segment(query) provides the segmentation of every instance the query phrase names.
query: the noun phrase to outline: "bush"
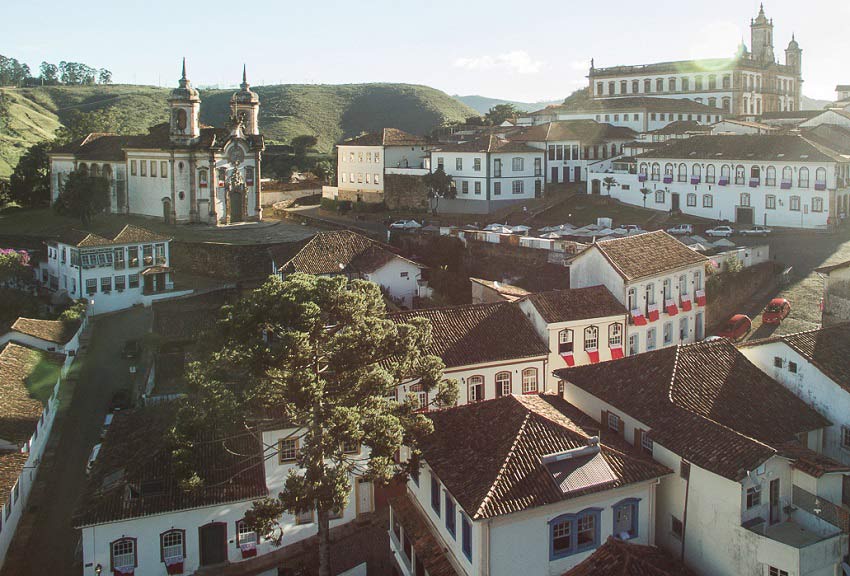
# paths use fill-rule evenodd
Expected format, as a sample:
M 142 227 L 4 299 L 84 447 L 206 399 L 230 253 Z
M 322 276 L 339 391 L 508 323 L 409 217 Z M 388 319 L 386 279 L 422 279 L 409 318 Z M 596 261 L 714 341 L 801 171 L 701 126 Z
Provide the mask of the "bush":
M 350 211 L 352 208 L 352 201 L 322 198 L 320 205 L 322 209 L 329 211 L 344 213 Z
M 384 202 L 376 203 L 358 202 L 353 204 L 353 211 L 360 213 L 378 213 L 387 211 L 388 209 Z
M 87 303 L 85 299 L 79 299 L 72 304 L 71 306 L 61 313 L 58 319 L 64 323 L 69 324 L 80 323 L 85 315 Z

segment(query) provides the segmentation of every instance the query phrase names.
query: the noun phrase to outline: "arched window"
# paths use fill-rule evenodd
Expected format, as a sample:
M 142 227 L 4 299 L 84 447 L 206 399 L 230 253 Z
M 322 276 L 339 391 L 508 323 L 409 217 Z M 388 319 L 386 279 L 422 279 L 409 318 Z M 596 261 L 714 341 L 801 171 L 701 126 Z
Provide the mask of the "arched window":
M 721 168 L 720 184 L 728 184 L 730 181 L 730 177 L 731 167 L 728 165 L 722 165 Z
M 643 175 L 647 175 L 647 172 L 648 166 L 646 163 L 642 163 L 640 164 L 639 173 Z
M 722 88 L 725 89 L 730 89 L 731 87 L 731 75 L 724 75 L 722 81 Z
M 651 178 L 654 182 L 660 180 L 660 166 L 657 162 L 652 164 L 652 169 Z
M 602 149 L 602 155 L 603 159 L 607 159 L 608 157 L 608 148 L 603 143 L 601 147 Z
M 689 89 L 689 78 L 685 77 L 681 79 L 681 90 L 684 91 L 688 91 Z
M 692 165 L 692 177 L 696 178 L 701 180 L 702 170 L 701 165 L 696 163 Z
M 478 375 L 474 376 L 470 376 L 467 381 L 468 389 L 468 402 L 471 403 L 480 401 L 485 399 L 484 380 L 483 376 Z
M 697 195 L 694 193 L 688 193 L 686 198 L 687 206 L 691 207 L 695 207 L 697 203 Z
M 671 92 L 676 91 L 677 81 L 676 83 L 676 78 L 672 77 L 668 79 L 668 90 Z
M 715 166 L 712 164 L 708 164 L 706 167 L 706 183 L 715 183 Z
M 512 393 L 511 374 L 509 371 L 503 371 L 496 374 L 495 378 L 496 388 L 496 393 L 497 397 L 510 395 Z
M 207 168 L 201 168 L 198 173 L 199 187 L 204 188 L 208 187 L 208 175 L 209 173 Z
M 716 108 L 717 106 L 717 98 L 715 97 L 709 97 L 708 100 L 708 105 L 713 108 Z
M 564 329 L 559 332 L 558 353 L 560 354 L 564 354 L 573 352 L 574 348 L 573 337 L 573 330 L 569 329 Z
M 585 328 L 584 333 L 584 346 L 585 350 L 598 350 L 598 327 L 592 325 Z
M 713 196 L 710 194 L 707 194 L 703 195 L 703 207 L 706 208 L 712 208 L 713 206 Z
M 627 81 L 625 80 L 621 80 L 620 83 L 620 94 L 622 95 L 627 93 Z
M 708 89 L 711 90 L 715 90 L 717 87 L 717 79 L 716 75 L 711 74 L 713 75 L 709 75 L 708 80 Z
M 639 92 L 639 81 L 637 80 L 633 80 L 631 85 L 632 91 L 632 93 L 636 93 L 635 94 Z
M 172 529 L 160 534 L 160 543 L 161 561 L 169 565 L 172 563 L 181 562 L 185 559 L 185 531 L 178 529 Z
M 680 182 L 685 182 L 687 179 L 687 165 L 683 163 L 681 163 L 678 167 L 678 176 L 677 180 Z
M 522 394 L 532 394 L 538 392 L 537 368 L 527 368 L 522 371 Z
M 745 178 L 745 171 L 743 165 L 738 165 L 735 169 L 735 185 L 743 185 Z
M 820 188 L 821 186 L 825 188 L 826 182 L 826 169 L 822 167 L 816 169 L 816 178 L 815 182 L 816 186 Z
M 254 547 L 258 544 L 258 535 L 255 530 L 251 527 L 243 520 L 236 521 L 237 542 L 237 546 L 244 549 L 243 547 L 247 548 Z
M 776 186 L 776 169 L 772 166 L 768 166 L 766 170 L 765 184 L 768 186 Z
M 102 169 L 102 173 L 101 175 L 108 180 L 111 181 L 113 177 L 113 172 L 112 168 L 110 164 L 104 164 Z
M 665 172 L 665 176 L 670 176 L 672 177 L 674 171 L 674 167 L 672 163 L 667 163 L 664 170 Z
M 651 80 L 645 78 L 644 83 L 644 91 L 645 93 L 649 93 L 652 91 L 652 87 Z
M 622 346 L 623 328 L 623 324 L 615 322 L 609 325 L 609 348 L 617 347 L 618 346 Z
M 125 537 L 115 541 L 110 544 L 110 568 L 112 572 L 132 573 L 137 565 L 137 547 L 135 538 Z
M 802 167 L 799 171 L 798 185 L 802 188 L 809 188 L 809 171 L 807 167 Z
M 699 91 L 703 90 L 703 77 L 698 75 L 695 79 L 695 91 Z
M 176 126 L 179 131 L 185 131 L 187 124 L 187 115 L 186 110 L 181 108 L 177 110 L 176 117 Z
M 751 172 L 750 176 L 751 182 L 760 183 L 761 176 L 760 167 L 758 166 L 751 166 Z
M 748 193 L 741 193 L 740 196 L 740 206 L 745 207 L 749 207 L 750 205 L 750 194 Z

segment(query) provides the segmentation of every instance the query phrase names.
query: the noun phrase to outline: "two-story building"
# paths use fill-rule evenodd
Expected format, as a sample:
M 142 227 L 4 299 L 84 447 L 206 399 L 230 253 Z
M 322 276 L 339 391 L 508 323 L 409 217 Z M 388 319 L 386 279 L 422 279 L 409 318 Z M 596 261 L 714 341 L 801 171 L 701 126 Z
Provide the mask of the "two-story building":
M 267 422 L 236 437 L 199 437 L 194 457 L 201 486 L 194 490 L 186 490 L 180 484 L 174 458 L 168 442 L 168 431 L 173 425 L 176 412 L 172 404 L 166 404 L 116 413 L 99 453 L 74 520 L 75 526 L 82 531 L 83 572 L 86 576 L 107 573 L 119 575 L 158 576 L 165 574 L 191 574 L 202 568 L 219 567 L 229 563 L 245 562 L 278 549 L 273 542 L 251 530 L 242 520 L 256 499 L 275 496 L 282 490 L 290 470 L 296 467 L 302 429 L 285 423 Z M 362 478 L 353 477 L 348 507 L 332 515 L 331 528 L 344 524 L 373 509 L 373 486 Z M 299 514 L 285 513 L 279 520 L 281 545 L 286 546 L 318 534 L 315 510 Z M 360 445 L 345 448 L 353 459 L 368 457 Z
M 704 336 L 706 316 L 705 273 L 706 257 L 687 247 L 664 231 L 656 231 L 596 242 L 575 257 L 570 264 L 570 288 L 580 288 L 602 285 L 629 311 L 629 322 L 626 328 L 627 355 L 702 340 Z
M 436 553 L 443 555 L 456 575 L 490 574 L 494 576 L 560 574 L 586 559 L 610 536 L 642 544 L 655 543 L 655 492 L 660 478 L 670 474 L 670 469 L 630 452 L 619 437 L 599 437 L 596 424 L 555 394 L 529 396 L 511 395 L 485 402 L 429 413 L 435 431 L 421 442 L 421 466 L 407 482 L 406 492 L 391 502 L 390 546 L 402 575 L 419 574 L 419 562 L 432 561 L 426 550 L 416 549 L 408 531 L 409 521 L 395 510 L 416 514 L 438 544 Z
M 459 386 L 458 405 L 514 394 L 536 394 L 545 390 L 549 349 L 537 330 L 516 302 L 496 303 L 465 305 L 409 311 L 388 315 L 394 322 L 402 324 L 420 317 L 430 320 L 432 334 L 431 343 L 423 353 L 439 356 L 445 364 L 444 377 L 456 380 Z M 408 393 L 415 394 L 422 410 L 437 407 L 431 393 L 420 389 L 416 379 L 401 383 L 396 393 L 396 399 L 402 401 Z
M 831 422 L 753 364 L 726 339 L 657 350 L 611 362 L 558 370 L 555 375 L 564 380 L 564 399 L 676 473 L 661 480 L 656 501 L 656 542 L 699 574 L 707 576 L 831 575 L 840 573 L 848 542 L 848 511 L 841 507 L 842 483 L 849 468 L 823 454 L 823 440 Z
M 10 545 L 27 504 L 28 498 L 36 478 L 59 404 L 58 395 L 61 379 L 61 367 L 64 360 L 64 355 L 49 353 L 13 342 L 7 342 L 0 350 L 0 569 L 2 569 Z
M 127 225 L 111 238 L 77 230 L 70 230 L 57 240 L 47 242 L 47 287 L 51 292 L 65 294 L 72 299 L 86 298 L 89 302 L 89 312 L 93 314 L 116 311 L 140 304 L 149 305 L 154 300 L 186 294 L 190 291 L 175 291 L 170 266 L 170 238 L 133 225 Z
M 780 135 L 736 135 L 700 136 L 675 141 L 665 146 L 644 152 L 612 174 L 591 175 L 591 180 L 611 176 L 620 184 L 610 190 L 611 196 L 626 203 L 666 211 L 677 211 L 704 218 L 730 221 L 747 225 L 756 224 L 802 228 L 826 228 L 837 216 L 837 198 L 846 196 L 850 185 L 850 160 L 847 156 L 820 143 L 816 145 L 800 134 Z
M 269 250 L 273 272 L 282 278 L 296 272 L 318 275 L 344 275 L 350 279 L 364 279 L 380 285 L 387 295 L 399 305 L 409 308 L 414 306 L 418 298 L 430 296 L 426 280 L 421 276 L 425 266 L 396 254 L 389 246 L 347 229 L 319 232 L 294 254 L 290 246 L 284 244 Z

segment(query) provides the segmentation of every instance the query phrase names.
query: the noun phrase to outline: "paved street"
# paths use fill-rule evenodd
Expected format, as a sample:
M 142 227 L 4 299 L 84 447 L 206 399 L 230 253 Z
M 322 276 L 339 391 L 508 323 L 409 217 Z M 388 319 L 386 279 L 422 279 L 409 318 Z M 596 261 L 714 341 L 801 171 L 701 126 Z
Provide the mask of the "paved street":
M 45 459 L 45 464 L 37 483 L 38 488 L 31 496 L 28 512 L 35 515 L 29 541 L 16 540 L 15 561 L 7 563 L 4 574 L 17 576 L 68 575 L 78 576 L 81 572 L 80 558 L 74 558 L 80 532 L 72 528 L 71 519 L 85 484 L 85 465 L 91 448 L 98 440 L 100 429 L 113 391 L 127 384 L 129 376 L 129 362 L 119 356 L 125 340 L 139 337 L 147 331 L 149 323 L 149 310 L 138 308 L 100 318 L 95 321 L 91 342 L 82 363 L 75 389 L 63 388 L 60 398 L 62 403 Z M 46 553 L 33 553 L 40 550 L 50 550 Z

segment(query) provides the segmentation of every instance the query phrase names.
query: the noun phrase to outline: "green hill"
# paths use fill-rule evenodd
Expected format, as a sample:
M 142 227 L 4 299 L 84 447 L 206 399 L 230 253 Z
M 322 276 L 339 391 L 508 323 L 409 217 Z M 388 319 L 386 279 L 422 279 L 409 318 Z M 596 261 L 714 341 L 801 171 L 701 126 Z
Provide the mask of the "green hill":
M 252 87 L 260 96 L 260 126 L 268 142 L 287 142 L 299 134 L 317 135 L 319 151 L 330 152 L 335 143 L 362 132 L 394 127 L 416 134 L 423 134 L 447 122 L 459 121 L 476 114 L 474 110 L 438 90 L 426 86 L 402 84 L 352 84 L 348 85 L 281 85 Z M 7 177 L 27 146 L 49 138 L 75 111 L 88 112 L 110 109 L 111 131 L 127 134 L 146 132 L 148 126 L 167 120 L 167 97 L 171 89 L 129 85 L 97 85 L 93 86 L 56 86 L 0 90 L 0 177 Z M 201 91 L 201 122 L 221 126 L 229 117 L 229 100 L 235 89 Z
M 511 104 L 518 110 L 522 112 L 531 112 L 539 110 L 551 104 L 560 104 L 563 100 L 551 101 L 524 102 L 500 99 L 476 95 L 468 95 L 466 96 L 454 95 L 453 98 L 471 107 L 481 114 L 485 114 L 493 107 L 500 104 Z

